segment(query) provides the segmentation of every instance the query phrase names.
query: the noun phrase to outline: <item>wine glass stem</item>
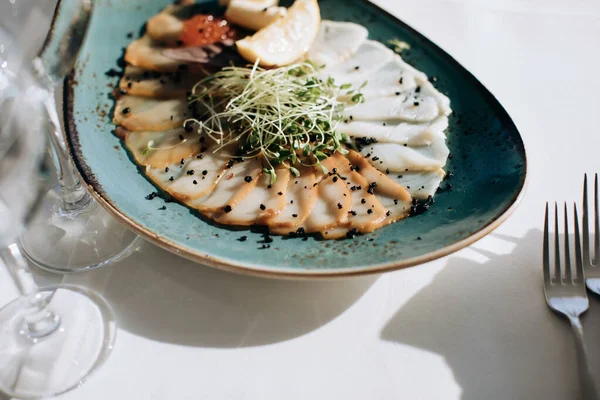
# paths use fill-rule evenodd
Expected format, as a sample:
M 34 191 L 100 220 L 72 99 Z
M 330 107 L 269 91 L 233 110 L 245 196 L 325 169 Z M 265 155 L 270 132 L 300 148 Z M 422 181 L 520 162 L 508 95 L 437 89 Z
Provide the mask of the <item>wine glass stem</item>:
M 89 206 L 92 202 L 92 197 L 85 189 L 76 175 L 70 160 L 66 144 L 58 117 L 54 98 L 50 93 L 45 102 L 45 109 L 48 115 L 50 126 L 49 133 L 51 146 L 54 152 L 58 179 L 61 191 L 61 197 L 60 212 L 67 215 L 77 213 Z
M 5 262 L 9 271 L 12 276 L 21 295 L 27 299 L 28 305 L 26 313 L 24 314 L 19 333 L 26 338 L 34 342 L 50 334 L 59 328 L 61 320 L 59 316 L 48 309 L 47 306 L 49 299 L 38 292 L 38 288 L 27 263 L 16 244 L 11 244 L 7 248 L 0 250 L 0 256 Z

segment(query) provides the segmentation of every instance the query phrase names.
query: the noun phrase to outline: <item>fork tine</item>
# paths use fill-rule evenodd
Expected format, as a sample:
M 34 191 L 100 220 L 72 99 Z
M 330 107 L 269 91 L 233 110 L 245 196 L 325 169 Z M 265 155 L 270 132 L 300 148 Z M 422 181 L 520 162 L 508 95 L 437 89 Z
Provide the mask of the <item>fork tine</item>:
M 600 220 L 599 216 L 598 193 L 598 175 L 596 172 L 595 176 L 594 193 L 594 247 L 593 264 L 596 265 L 596 261 L 600 252 Z
M 568 213 L 567 204 L 565 201 L 564 208 L 564 231 L 565 239 L 564 237 L 565 253 L 565 281 L 571 281 L 572 279 L 571 266 L 570 245 L 568 223 Z
M 556 283 L 560 283 L 562 278 L 561 268 L 560 253 L 559 227 L 558 218 L 558 206 L 556 202 L 555 203 L 555 260 L 555 271 L 554 278 Z
M 573 206 L 574 208 L 574 218 L 575 222 L 574 226 L 575 240 L 575 269 L 578 281 L 584 282 L 583 262 L 582 255 L 581 243 L 579 226 L 578 217 L 577 207 L 575 202 Z
M 591 260 L 590 250 L 589 233 L 589 216 L 588 193 L 587 174 L 584 175 L 583 198 L 583 219 L 582 223 L 583 229 L 582 233 L 583 237 L 583 256 L 587 265 Z
M 543 270 L 544 280 L 545 284 L 551 284 L 550 262 L 549 239 L 549 209 L 548 202 L 546 202 L 545 213 L 544 225 L 543 238 Z

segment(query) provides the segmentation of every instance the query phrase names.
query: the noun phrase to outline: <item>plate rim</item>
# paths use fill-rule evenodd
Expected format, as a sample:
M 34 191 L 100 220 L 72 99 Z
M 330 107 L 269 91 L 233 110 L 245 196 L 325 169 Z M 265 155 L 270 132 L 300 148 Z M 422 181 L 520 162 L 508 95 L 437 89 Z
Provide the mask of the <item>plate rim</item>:
M 509 202 L 490 222 L 461 240 L 423 255 L 398 261 L 326 270 L 312 270 L 291 268 L 269 269 L 258 265 L 235 261 L 211 255 L 176 243 L 147 228 L 136 222 L 118 208 L 104 193 L 92 170 L 86 163 L 82 153 L 79 138 L 79 133 L 75 124 L 73 111 L 74 103 L 73 85 L 75 84 L 74 69 L 65 80 L 63 86 L 63 114 L 66 144 L 75 166 L 76 174 L 97 202 L 119 221 L 140 236 L 166 250 L 200 264 L 226 271 L 267 278 L 304 280 L 323 278 L 340 278 L 384 273 L 415 266 L 436 260 L 458 251 L 474 243 L 487 235 L 500 226 L 517 208 L 525 194 L 529 179 L 527 151 L 521 134 L 507 111 L 498 100 L 477 78 L 453 57 L 427 37 L 386 10 L 367 0 L 358 0 L 362 3 L 393 20 L 414 35 L 435 48 L 442 57 L 455 66 L 482 91 L 483 96 L 490 101 L 500 118 L 506 122 L 513 131 L 517 133 L 517 150 L 523 158 L 523 170 L 518 189 Z

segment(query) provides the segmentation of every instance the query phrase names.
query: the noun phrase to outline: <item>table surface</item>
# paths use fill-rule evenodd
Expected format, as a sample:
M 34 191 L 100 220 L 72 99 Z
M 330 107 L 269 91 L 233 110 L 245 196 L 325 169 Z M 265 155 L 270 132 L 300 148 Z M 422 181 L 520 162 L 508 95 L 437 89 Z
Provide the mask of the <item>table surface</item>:
M 97 271 L 65 278 L 66 282 L 86 285 L 102 292 L 115 308 L 120 326 L 113 355 L 84 386 L 62 396 L 60 400 L 153 399 L 468 399 L 576 399 L 579 394 L 574 344 L 567 322 L 549 311 L 543 299 L 541 273 L 541 235 L 543 208 L 546 201 L 580 201 L 583 174 L 597 171 L 600 132 L 594 122 L 599 107 L 598 49 L 600 5 L 597 1 L 529 0 L 376 0 L 379 4 L 433 40 L 479 78 L 507 109 L 522 133 L 528 152 L 530 177 L 527 192 L 518 210 L 498 230 L 468 248 L 443 259 L 414 268 L 378 276 L 329 282 L 295 282 L 266 280 L 230 274 L 194 264 L 147 243 L 125 261 Z M 600 301 L 594 297 L 583 321 L 593 367 L 600 373 Z M 0 306 L 17 295 L 4 268 L 0 267 Z

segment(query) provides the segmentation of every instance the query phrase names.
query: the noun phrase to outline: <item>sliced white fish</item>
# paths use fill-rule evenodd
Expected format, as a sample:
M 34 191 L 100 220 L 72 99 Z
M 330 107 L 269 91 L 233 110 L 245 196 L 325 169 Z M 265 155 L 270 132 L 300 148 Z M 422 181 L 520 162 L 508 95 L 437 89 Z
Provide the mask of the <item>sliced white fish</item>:
M 321 23 L 319 32 L 312 46 L 308 51 L 307 58 L 318 66 L 323 66 L 332 67 L 350 58 L 366 40 L 368 35 L 368 31 L 364 26 L 353 23 L 324 20 Z
M 379 142 L 388 143 L 407 144 L 410 146 L 417 146 L 430 145 L 435 139 L 440 137 L 445 138 L 444 132 L 448 125 L 448 118 L 443 115 L 430 122 L 418 123 L 408 123 L 404 122 L 397 125 L 391 122 L 379 121 L 349 121 L 338 124 L 337 130 L 352 137 L 374 138 Z
M 423 200 L 435 195 L 437 190 L 444 178 L 446 174 L 443 169 L 438 169 L 433 171 L 417 172 L 406 172 L 399 174 L 390 174 L 389 177 L 406 188 L 411 194 L 415 198 Z
M 277 195 L 278 192 L 285 191 L 290 177 L 289 168 L 279 168 L 277 171 L 277 179 L 275 183 L 271 184 L 271 179 L 270 175 L 262 173 L 255 179 L 256 184 L 250 193 L 228 213 L 222 213 L 214 219 L 218 222 L 225 224 L 232 224 L 244 226 L 260 223 L 273 217 L 281 212 L 285 206 L 286 197 Z M 243 185 L 240 191 L 244 192 L 245 188 Z
M 438 105 L 438 100 L 432 96 L 423 97 L 414 92 L 412 92 L 406 95 L 374 98 L 366 100 L 362 103 L 347 107 L 345 110 L 345 116 L 352 116 L 353 120 L 362 121 L 397 121 L 420 122 L 428 122 L 444 114 Z
M 317 195 L 315 170 L 311 168 L 305 168 L 300 171 L 301 175 L 298 177 L 291 177 L 288 183 L 286 192 L 273 193 L 277 195 L 285 196 L 286 202 L 285 208 L 278 214 L 267 221 L 268 225 L 272 230 L 283 229 L 288 232 L 296 230 L 308 217 L 315 203 Z
M 130 95 L 142 97 L 148 97 L 169 99 L 181 97 L 185 97 L 186 93 L 205 75 L 201 73 L 184 70 L 171 73 L 164 73 L 153 71 L 148 71 L 141 68 L 128 65 L 125 69 L 124 74 L 119 83 L 119 89 Z
M 211 152 L 213 151 L 206 151 L 173 167 L 169 171 L 174 178 L 169 183 L 165 190 L 176 199 L 187 201 L 202 198 L 209 195 L 214 189 L 217 184 L 225 174 L 226 170 L 226 165 L 232 156 L 225 151 Z
M 339 225 L 345 225 L 348 220 L 348 213 L 351 209 L 352 201 L 350 190 L 338 174 L 324 175 L 317 185 L 317 198 L 309 216 L 304 223 L 303 227 L 307 233 L 317 232 L 321 232 Z M 335 167 L 335 162 L 330 158 L 323 162 L 324 166 L 332 172 Z
M 395 172 L 420 171 L 431 171 L 436 170 L 445 166 L 449 152 L 447 145 L 442 137 L 438 137 L 428 146 L 417 146 L 413 147 L 392 143 L 376 143 L 366 146 L 361 150 L 361 154 L 366 157 L 373 166 L 382 171 L 388 169 Z
M 124 137 L 125 145 L 133 156 L 137 163 L 152 168 L 164 168 L 195 155 L 200 152 L 202 146 L 199 140 L 199 135 L 195 132 L 187 132 L 182 127 L 165 131 L 152 131 L 126 132 Z
M 382 205 L 375 195 L 369 191 L 369 181 L 363 176 L 357 172 L 350 169 L 351 164 L 348 159 L 336 153 L 334 159 L 340 175 L 346 178 L 344 181 L 350 191 L 351 199 L 351 208 L 348 212 L 348 217 L 347 230 L 355 229 L 363 233 L 370 232 L 378 228 L 386 218 L 387 210 Z
M 174 72 L 178 70 L 182 64 L 182 62 L 165 56 L 162 51 L 167 48 L 162 46 L 157 42 L 153 40 L 150 36 L 146 35 L 141 38 L 133 42 L 127 47 L 125 55 L 125 61 L 131 65 L 154 71 L 165 72 Z
M 321 79 L 334 78 L 336 85 L 340 85 L 353 82 L 360 82 L 359 86 L 364 82 L 369 80 L 376 71 L 393 59 L 394 52 L 379 42 L 367 40 L 361 44 L 356 52 L 351 57 L 344 61 L 331 67 L 327 67 L 320 72 Z
M 226 212 L 230 209 L 232 209 L 249 194 L 254 185 L 250 186 L 246 186 L 246 191 L 240 196 L 239 189 L 245 185 L 251 185 L 251 183 L 245 181 L 246 177 L 257 177 L 262 169 L 261 162 L 255 159 L 245 161 L 236 162 L 220 174 L 219 180 L 217 185 L 211 193 L 203 199 L 196 200 L 189 203 L 192 207 L 202 211 L 210 213 L 219 212 Z
M 385 64 L 367 78 L 367 85 L 360 91 L 366 99 L 385 97 L 400 94 L 405 94 L 414 90 L 420 82 L 427 81 L 427 76 L 411 67 L 402 60 L 400 56 L 394 55 L 392 60 Z M 364 80 L 356 79 L 349 82 L 354 87 L 360 87 Z M 342 95 L 339 99 L 348 101 L 353 94 L 348 95 Z
M 188 109 L 188 105 L 185 98 L 165 100 L 146 98 L 126 95 L 120 97 L 117 101 L 114 112 L 113 122 L 131 131 L 164 131 L 178 127 L 181 127 L 185 120 L 191 117 L 191 113 Z

